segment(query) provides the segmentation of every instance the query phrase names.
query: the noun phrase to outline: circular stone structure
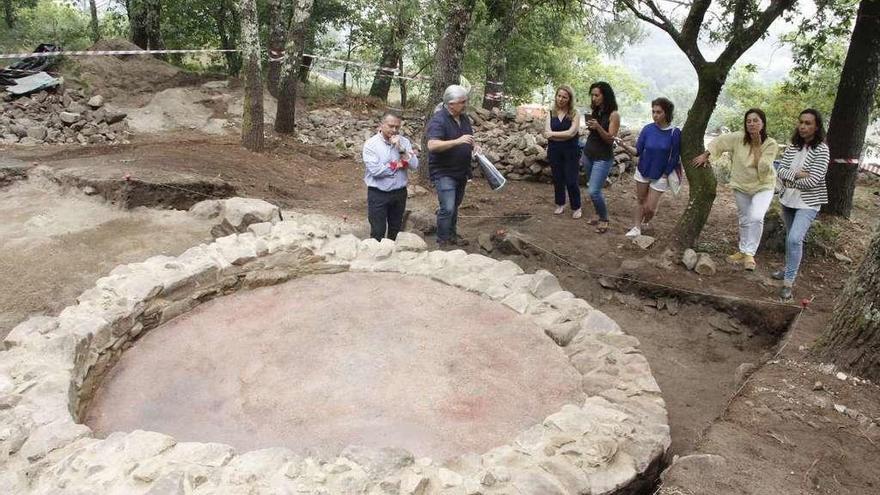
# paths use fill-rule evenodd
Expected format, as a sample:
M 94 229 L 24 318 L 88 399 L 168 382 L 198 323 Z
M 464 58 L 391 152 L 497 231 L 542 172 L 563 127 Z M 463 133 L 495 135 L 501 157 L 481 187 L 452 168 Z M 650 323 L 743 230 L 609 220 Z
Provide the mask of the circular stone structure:
M 113 367 L 98 393 L 84 422 L 100 437 L 116 431 L 143 429 L 164 432 L 184 441 L 218 441 L 242 450 L 282 446 L 302 455 L 337 456 L 349 443 L 373 448 L 402 447 L 416 455 L 445 459 L 465 453 L 481 453 L 499 445 L 567 404 L 584 400 L 579 385 L 581 375 L 570 365 L 563 351 L 534 326 L 531 320 L 500 304 L 422 277 L 349 272 L 332 275 L 310 275 L 280 285 L 242 292 L 209 302 L 149 333 Z
M 396 241 L 357 240 L 323 217 L 292 214 L 286 221 L 251 224 L 247 233 L 233 234 L 193 248 L 175 258 L 162 256 L 115 268 L 56 317 L 33 317 L 11 330 L 0 353 L 0 493 L 32 494 L 81 493 L 168 494 L 272 493 L 448 495 L 530 494 L 534 495 L 632 493 L 655 476 L 670 443 L 665 405 L 636 339 L 625 334 L 611 319 L 562 289 L 554 276 L 543 270 L 528 275 L 516 264 L 462 251 L 427 252 L 420 237 L 402 232 Z M 113 398 L 115 385 L 127 383 L 116 397 L 172 383 L 167 370 L 147 367 L 126 379 L 126 371 L 142 352 L 125 353 L 139 339 L 138 347 L 164 347 L 169 359 L 186 354 L 186 333 L 197 331 L 203 325 L 197 354 L 234 369 L 215 372 L 184 360 L 175 411 L 196 418 L 191 429 L 171 435 L 172 423 L 146 432 L 144 423 L 101 429 L 102 400 Z M 249 395 L 223 394 L 223 372 L 239 379 L 229 390 L 264 381 L 264 388 L 250 391 L 256 411 L 249 419 L 276 412 L 278 400 L 309 401 L 277 415 L 253 446 L 234 447 L 208 433 L 230 432 L 229 427 L 197 431 L 200 423 L 213 422 L 211 404 L 196 412 L 186 407 L 215 395 L 215 407 L 246 410 L 253 405 L 236 403 Z M 459 341 L 473 340 L 474 349 L 455 347 L 455 335 L 431 338 L 431 328 L 417 330 L 400 322 L 438 323 L 421 306 L 442 300 L 420 290 L 426 284 L 454 292 L 476 308 L 463 321 L 447 318 L 438 322 L 457 329 Z M 337 302 L 291 297 L 303 283 L 312 291 L 333 291 L 382 302 L 386 309 L 366 324 L 361 311 L 348 311 Z M 294 335 L 308 316 L 304 311 L 280 320 L 279 328 L 257 322 L 274 311 L 324 304 L 332 305 L 339 321 Z M 378 285 L 364 295 L 354 282 L 332 289 L 333 279 L 371 282 L 388 281 L 393 292 L 411 282 L 414 294 L 399 313 Z M 370 436 L 370 426 L 345 423 L 359 410 L 330 414 L 328 406 L 357 408 L 362 402 L 382 413 L 387 433 Z M 302 441 L 270 435 L 285 422 L 284 414 L 311 415 Z M 274 346 L 268 364 L 257 354 L 222 363 L 233 346 Z M 399 392 L 398 386 L 424 395 L 385 401 L 365 389 L 386 379 L 377 390 Z M 224 310 L 234 320 L 215 322 L 213 335 L 199 319 Z M 413 332 L 395 345 L 384 346 L 369 333 L 383 331 L 382 338 Z M 476 412 L 493 428 L 482 431 L 467 423 Z M 187 383 L 218 386 L 218 392 L 187 390 Z M 399 368 L 379 369 L 383 356 L 410 353 L 388 362 Z M 328 388 L 328 372 L 351 392 Z M 238 438 L 247 440 L 248 418 L 240 418 Z M 99 434 L 82 423 L 90 409 Z M 268 298 L 262 293 L 291 291 L 286 297 Z M 249 298 L 256 303 L 236 311 L 237 302 Z M 114 420 L 134 417 L 122 406 Z M 216 202 L 199 211 L 224 211 Z M 411 428 L 393 431 L 394 420 Z M 103 379 L 109 386 L 95 398 Z M 322 386 L 310 391 L 307 386 L 317 380 Z M 301 349 L 310 342 L 320 348 Z M 258 344 L 261 331 L 268 341 Z

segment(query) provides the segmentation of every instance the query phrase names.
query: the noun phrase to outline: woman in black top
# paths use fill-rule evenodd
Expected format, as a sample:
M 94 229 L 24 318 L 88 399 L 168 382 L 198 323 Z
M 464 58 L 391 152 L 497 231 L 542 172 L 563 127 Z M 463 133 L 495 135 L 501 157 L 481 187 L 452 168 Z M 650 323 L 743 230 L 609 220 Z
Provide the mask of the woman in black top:
M 578 219 L 582 216 L 580 191 L 578 181 L 579 177 L 578 160 L 578 133 L 580 125 L 580 120 L 575 110 L 575 96 L 571 87 L 564 85 L 557 89 L 554 104 L 546 120 L 544 135 L 548 140 L 547 155 L 551 168 L 553 177 L 556 209 L 554 213 L 559 214 L 563 213 L 566 200 L 566 191 L 571 205 L 572 213 L 572 218 Z
M 597 215 L 589 221 L 591 225 L 597 225 L 596 233 L 605 233 L 608 228 L 608 213 L 602 190 L 613 162 L 613 144 L 620 127 L 620 117 L 614 92 L 610 85 L 606 82 L 598 82 L 591 85 L 590 90 L 592 112 L 586 116 L 586 125 L 590 130 L 584 150 L 582 161 L 588 181 L 588 190 Z

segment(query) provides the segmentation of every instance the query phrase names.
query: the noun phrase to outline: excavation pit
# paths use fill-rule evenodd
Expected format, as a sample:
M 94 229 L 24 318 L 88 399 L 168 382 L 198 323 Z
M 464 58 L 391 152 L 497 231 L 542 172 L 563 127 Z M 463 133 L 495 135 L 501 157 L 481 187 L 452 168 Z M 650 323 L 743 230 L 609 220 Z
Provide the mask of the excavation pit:
M 665 404 L 638 342 L 603 313 L 564 290 L 550 272 L 525 273 L 517 264 L 459 251 L 427 251 L 423 239 L 403 232 L 396 241 L 359 240 L 325 217 L 293 214 L 250 225 L 247 233 L 230 235 L 192 248 L 175 257 L 161 256 L 117 267 L 55 316 L 36 316 L 16 326 L 6 338 L 0 356 L 0 400 L 13 406 L 0 411 L 1 446 L 7 474 L 0 483 L 8 493 L 138 493 L 491 494 L 638 493 L 655 480 L 671 441 Z M 235 199 L 195 206 L 192 212 L 222 212 L 223 221 L 248 215 L 240 208 L 263 209 L 262 205 Z
M 350 443 L 373 448 L 402 447 L 419 456 L 447 459 L 464 453 L 481 453 L 504 443 L 564 405 L 581 401 L 580 376 L 560 349 L 527 318 L 498 303 L 422 277 L 350 272 L 331 275 L 311 275 L 277 286 L 245 291 L 212 301 L 151 332 L 124 355 L 103 382 L 85 421 L 99 435 L 141 429 L 165 432 L 182 441 L 216 441 L 244 450 L 282 446 L 302 455 L 335 456 Z

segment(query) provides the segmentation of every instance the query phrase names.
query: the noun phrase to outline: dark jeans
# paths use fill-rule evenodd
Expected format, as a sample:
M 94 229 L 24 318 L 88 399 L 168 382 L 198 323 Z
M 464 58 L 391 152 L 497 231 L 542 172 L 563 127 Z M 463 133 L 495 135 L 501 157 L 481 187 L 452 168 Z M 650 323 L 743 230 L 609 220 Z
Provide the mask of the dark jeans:
M 437 242 L 447 242 L 455 238 L 457 234 L 457 227 L 458 209 L 462 202 L 464 197 L 467 182 L 467 178 L 463 178 L 459 179 L 447 176 L 439 176 L 434 181 L 434 185 L 437 191 L 439 204 L 439 208 L 437 212 Z
M 407 191 L 406 187 L 390 191 L 383 191 L 377 188 L 369 187 L 367 192 L 368 218 L 371 228 L 371 237 L 380 241 L 384 236 L 394 241 L 401 229 L 403 217 L 406 209 Z
M 573 211 L 581 208 L 581 195 L 579 187 L 579 151 L 575 146 L 572 149 L 552 150 L 548 153 L 548 159 L 550 163 L 554 183 L 555 203 L 558 206 L 564 206 L 566 202 L 566 191 Z

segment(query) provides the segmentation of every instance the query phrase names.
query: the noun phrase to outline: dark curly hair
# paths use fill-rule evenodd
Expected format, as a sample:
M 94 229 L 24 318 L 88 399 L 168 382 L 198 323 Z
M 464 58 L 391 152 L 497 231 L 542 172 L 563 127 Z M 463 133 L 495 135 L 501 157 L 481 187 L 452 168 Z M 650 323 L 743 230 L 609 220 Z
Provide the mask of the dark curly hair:
M 592 108 L 592 115 L 595 117 L 601 114 L 606 114 L 606 115 L 618 110 L 618 107 L 615 94 L 611 86 L 607 82 L 601 81 L 592 84 L 589 89 L 591 95 L 593 89 L 598 88 L 601 92 L 603 96 L 603 103 L 602 108 Z
M 652 109 L 655 105 L 656 106 L 660 107 L 663 111 L 665 115 L 667 124 L 671 124 L 673 120 L 674 112 L 675 107 L 673 102 L 667 98 L 663 97 L 658 97 L 651 102 Z

